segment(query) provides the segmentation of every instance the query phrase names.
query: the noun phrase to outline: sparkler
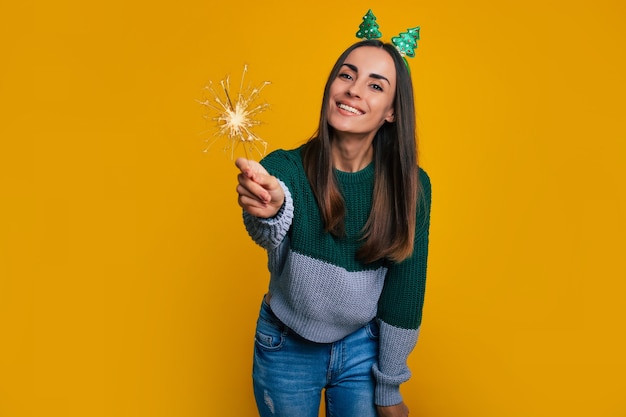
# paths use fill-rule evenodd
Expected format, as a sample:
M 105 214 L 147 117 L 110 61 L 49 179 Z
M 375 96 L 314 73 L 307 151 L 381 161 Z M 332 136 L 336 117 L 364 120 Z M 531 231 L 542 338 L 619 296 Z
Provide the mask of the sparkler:
M 205 118 L 217 122 L 218 130 L 212 135 L 218 137 L 211 140 L 207 139 L 208 144 L 203 152 L 208 152 L 209 147 L 220 137 L 225 137 L 228 141 L 223 151 L 230 151 L 230 157 L 234 160 L 234 152 L 239 145 L 243 146 L 246 159 L 250 159 L 251 154 L 258 154 L 261 158 L 265 155 L 267 148 L 267 143 L 258 136 L 252 129 L 262 123 L 255 117 L 269 107 L 268 103 L 256 104 L 262 89 L 272 82 L 266 81 L 256 87 L 244 89 L 244 79 L 247 72 L 247 65 L 245 65 L 242 73 L 240 85 L 234 103 L 231 92 L 229 76 L 220 81 L 221 90 L 219 93 L 214 90 L 212 80 L 204 89 L 207 96 L 199 103 L 207 108 L 212 115 L 206 115 Z

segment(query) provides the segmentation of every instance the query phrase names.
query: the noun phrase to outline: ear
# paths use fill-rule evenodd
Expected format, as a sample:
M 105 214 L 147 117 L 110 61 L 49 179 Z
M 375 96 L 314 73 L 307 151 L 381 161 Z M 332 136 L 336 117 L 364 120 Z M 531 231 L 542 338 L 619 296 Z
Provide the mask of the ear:
M 390 109 L 385 119 L 387 122 L 392 123 L 395 121 L 395 112 L 393 108 L 391 109 Z

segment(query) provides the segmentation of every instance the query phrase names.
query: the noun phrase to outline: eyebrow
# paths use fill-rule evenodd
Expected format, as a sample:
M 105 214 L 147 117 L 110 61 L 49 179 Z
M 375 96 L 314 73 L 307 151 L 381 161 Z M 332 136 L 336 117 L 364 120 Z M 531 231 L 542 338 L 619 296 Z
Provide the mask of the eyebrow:
M 374 73 L 372 73 L 368 75 L 370 76 L 368 77 L 381 80 L 385 80 L 389 85 L 391 85 L 390 82 L 387 78 L 382 75 Z M 349 68 L 353 71 L 358 73 L 358 69 L 355 65 L 347 63 L 344 63 L 343 65 L 348 67 Z

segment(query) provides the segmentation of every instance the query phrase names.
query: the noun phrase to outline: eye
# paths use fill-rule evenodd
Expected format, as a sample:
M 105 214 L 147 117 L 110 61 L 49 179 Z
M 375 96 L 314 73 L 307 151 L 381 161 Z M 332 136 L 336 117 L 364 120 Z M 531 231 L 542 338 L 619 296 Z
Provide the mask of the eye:
M 340 73 L 338 76 L 338 78 L 342 78 L 347 80 L 351 80 L 353 79 L 351 75 L 347 73 Z
M 382 86 L 378 84 L 371 84 L 370 86 L 374 89 L 382 92 L 383 91 L 384 91 Z

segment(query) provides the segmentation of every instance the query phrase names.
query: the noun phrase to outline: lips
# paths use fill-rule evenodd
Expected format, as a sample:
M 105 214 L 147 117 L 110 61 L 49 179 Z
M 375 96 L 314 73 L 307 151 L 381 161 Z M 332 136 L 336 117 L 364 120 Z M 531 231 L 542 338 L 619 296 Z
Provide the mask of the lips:
M 338 102 L 337 107 L 343 110 L 351 113 L 357 115 L 361 115 L 365 114 L 364 112 L 357 108 L 347 105 L 343 103 L 339 103 Z

